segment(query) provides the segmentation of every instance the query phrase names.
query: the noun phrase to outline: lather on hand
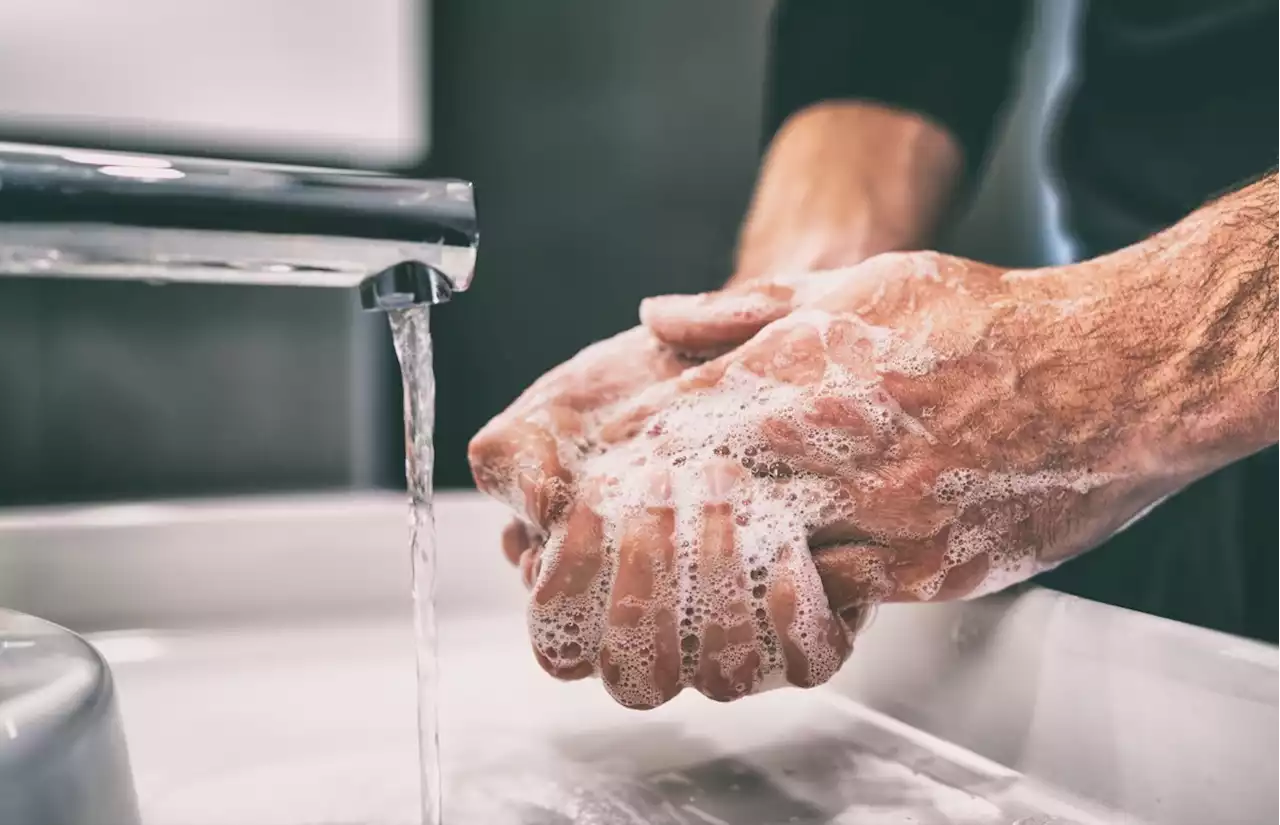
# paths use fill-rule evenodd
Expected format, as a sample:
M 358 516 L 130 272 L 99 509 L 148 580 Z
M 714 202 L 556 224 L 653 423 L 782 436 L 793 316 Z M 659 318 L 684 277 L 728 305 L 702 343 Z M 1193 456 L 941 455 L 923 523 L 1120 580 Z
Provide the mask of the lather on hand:
M 473 438 L 468 453 L 477 488 L 511 507 L 516 517 L 503 533 L 503 552 L 512 563 L 520 565 L 527 585 L 532 583 L 532 561 L 548 528 L 561 520 L 574 499 L 575 480 L 583 457 L 594 448 L 599 423 L 628 398 L 653 384 L 679 375 L 690 363 L 642 328 L 635 328 L 589 347 L 536 381 L 514 403 Z
M 946 132 L 914 115 L 859 101 L 815 105 L 799 112 L 775 138 L 763 166 L 743 229 L 732 283 L 740 285 L 778 273 L 854 265 L 879 252 L 918 243 L 936 220 L 959 164 L 958 150 Z M 550 522 L 565 512 L 572 498 L 572 482 L 582 458 L 593 449 L 599 428 L 617 404 L 654 384 L 679 374 L 689 364 L 642 329 L 633 329 L 593 346 L 541 378 L 479 433 L 470 447 L 478 487 L 510 505 L 518 516 L 503 533 L 503 551 L 530 582 L 533 562 Z
M 965 597 L 1003 587 L 1094 546 L 1149 504 L 1218 467 L 1276 441 L 1276 194 L 1274 176 L 1204 209 L 1153 239 L 1110 256 L 1070 267 L 1015 273 L 932 253 L 885 254 L 852 269 L 762 282 L 711 295 L 655 298 L 641 310 L 646 326 L 671 348 L 694 354 L 725 353 L 610 406 L 565 482 L 574 503 L 539 527 L 546 544 L 531 553 L 530 631 L 539 660 L 557 676 L 599 674 L 614 697 L 628 706 L 653 707 L 690 685 L 717 699 L 732 699 L 777 682 L 812 686 L 830 677 L 850 651 L 853 630 L 871 603 Z M 481 453 L 474 453 L 478 478 L 494 478 Z

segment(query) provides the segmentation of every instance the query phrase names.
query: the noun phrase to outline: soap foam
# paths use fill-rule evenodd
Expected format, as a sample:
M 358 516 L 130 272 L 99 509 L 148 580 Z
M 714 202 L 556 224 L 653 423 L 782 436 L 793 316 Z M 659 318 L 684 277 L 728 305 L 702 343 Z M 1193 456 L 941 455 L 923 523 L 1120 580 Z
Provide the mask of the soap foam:
M 598 436 L 608 416 L 593 418 L 565 458 L 578 465 L 579 493 L 589 486 L 603 535 L 600 566 L 586 591 L 574 596 L 546 593 L 558 566 L 567 563 L 562 527 L 549 536 L 529 618 L 534 645 L 558 672 L 598 667 L 602 649 L 609 655 L 609 692 L 628 706 L 651 707 L 672 697 L 661 687 L 660 620 L 664 615 L 677 623 L 679 687 L 695 687 L 717 698 L 730 698 L 784 684 L 816 685 L 832 677 L 850 651 L 854 630 L 833 616 L 807 545 L 810 536 L 829 525 L 858 525 L 859 515 L 849 488 L 866 493 L 883 486 L 875 458 L 907 437 L 933 443 L 926 413 L 919 419 L 906 414 L 880 378 L 887 373 L 927 376 L 948 358 L 927 348 L 928 328 L 909 340 L 893 331 L 818 310 L 804 308 L 776 322 L 732 356 L 688 369 L 677 381 L 658 384 L 607 409 L 610 417 L 633 416 L 639 422 L 633 438 L 601 449 Z M 911 588 L 925 602 L 937 596 L 950 571 L 985 555 L 989 571 L 974 593 L 991 592 L 1037 572 L 1035 548 L 1010 546 L 1015 524 L 1008 507 L 988 506 L 1065 491 L 1084 494 L 1113 480 L 1111 475 L 1091 472 L 1000 473 L 959 467 L 943 471 L 926 492 L 950 514 L 927 535 L 867 533 L 885 546 L 942 536 L 946 542 L 935 572 Z M 673 570 L 652 569 L 652 597 L 619 596 L 618 549 L 627 527 L 656 509 L 672 512 Z M 885 564 L 868 554 L 862 583 L 872 600 L 898 592 Z M 862 372 L 831 354 L 838 339 L 847 346 L 851 332 L 875 357 Z M 622 628 L 607 622 L 609 610 L 620 605 L 639 618 Z M 728 529 L 732 544 L 710 551 L 707 544 Z M 765 335 L 788 344 L 768 351 L 757 346 Z M 838 398 L 836 419 L 817 402 Z M 806 348 L 815 337 L 820 349 L 806 357 Z M 805 357 L 821 358 L 821 369 L 812 369 Z M 846 428 L 837 423 L 840 415 L 853 416 Z M 643 480 L 660 473 L 662 484 Z

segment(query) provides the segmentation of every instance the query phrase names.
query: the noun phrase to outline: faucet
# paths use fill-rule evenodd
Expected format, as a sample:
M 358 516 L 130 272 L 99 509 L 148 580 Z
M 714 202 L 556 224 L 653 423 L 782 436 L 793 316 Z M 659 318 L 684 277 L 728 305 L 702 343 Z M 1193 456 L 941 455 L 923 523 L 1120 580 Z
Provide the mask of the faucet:
M 392 310 L 420 304 L 439 304 L 471 285 L 478 239 L 472 184 L 459 180 L 415 180 L 384 174 L 305 167 L 0 143 L 0 275 L 144 280 L 157 283 L 188 282 L 358 288 L 362 306 L 368 310 Z
M 471 286 L 478 240 L 472 185 L 461 180 L 414 180 L 374 173 L 0 143 L 0 275 L 357 288 L 364 309 L 387 311 L 441 303 Z M 0 609 L 0 642 L 9 638 L 19 656 L 9 668 L 19 681 L 0 685 L 0 706 L 22 725 L 22 740 L 12 718 L 0 749 L 0 820 L 7 822 L 98 822 L 106 811 L 112 822 L 138 822 L 137 801 L 107 664 L 93 648 L 63 629 Z M 63 721 L 77 719 L 74 735 Z

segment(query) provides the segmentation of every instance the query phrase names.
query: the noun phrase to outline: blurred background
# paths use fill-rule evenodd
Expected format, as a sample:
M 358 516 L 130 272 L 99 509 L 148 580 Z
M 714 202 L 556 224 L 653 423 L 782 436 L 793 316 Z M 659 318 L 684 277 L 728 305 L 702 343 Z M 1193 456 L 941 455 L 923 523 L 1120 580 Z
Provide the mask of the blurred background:
M 183 0 L 8 0 L 0 6 L 0 140 L 381 169 L 419 176 L 457 176 L 475 181 L 482 236 L 474 290 L 435 313 L 438 389 L 437 486 L 470 487 L 464 448 L 471 434 L 542 372 L 591 342 L 635 324 L 638 300 L 652 293 L 708 289 L 725 280 L 762 146 L 760 124 L 769 0 L 539 0 Z M 384 316 L 360 314 L 355 296 L 343 291 L 0 279 L 0 505 L 255 492 L 403 486 L 400 390 Z M 1065 256 L 1042 166 L 1044 126 L 1068 77 L 1076 2 L 1041 2 L 1020 92 L 978 197 L 944 248 L 999 263 L 1027 266 Z

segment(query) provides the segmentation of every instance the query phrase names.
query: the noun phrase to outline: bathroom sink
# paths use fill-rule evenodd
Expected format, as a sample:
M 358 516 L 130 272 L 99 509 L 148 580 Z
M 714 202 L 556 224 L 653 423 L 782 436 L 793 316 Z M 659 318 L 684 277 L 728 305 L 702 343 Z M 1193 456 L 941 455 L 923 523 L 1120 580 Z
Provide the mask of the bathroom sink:
M 499 825 L 793 823 L 1078 823 L 1111 822 L 997 764 L 882 715 L 831 690 L 769 694 L 722 708 L 691 694 L 643 715 L 616 707 L 595 684 L 556 685 L 541 673 L 522 644 L 518 619 L 473 617 L 453 622 L 443 641 L 440 702 L 447 822 Z M 115 664 L 146 823 L 415 823 L 417 798 L 411 634 L 401 626 L 372 622 L 329 627 L 97 637 L 105 651 L 149 649 L 151 655 Z
M 501 510 L 469 494 L 444 494 L 438 502 L 442 741 L 446 823 L 748 825 L 843 823 L 1000 823 L 1022 825 L 1109 823 L 1253 823 L 1277 818 L 1277 660 L 1276 649 L 1032 588 L 966 604 L 882 609 L 839 677 L 822 689 L 779 691 L 722 706 L 689 692 L 653 712 L 617 708 L 596 683 L 556 683 L 537 668 L 524 639 L 521 586 L 498 550 Z M 143 823 L 150 825 L 416 823 L 417 749 L 405 505 L 398 495 L 368 494 L 25 511 L 0 517 L 0 601 L 81 630 L 112 666 Z
M 0 609 L 0 824 L 23 825 L 30 823 L 57 823 L 61 825 L 92 825 L 103 822 L 137 825 L 138 811 L 126 748 L 110 672 L 99 653 L 89 643 L 67 630 L 31 616 Z

